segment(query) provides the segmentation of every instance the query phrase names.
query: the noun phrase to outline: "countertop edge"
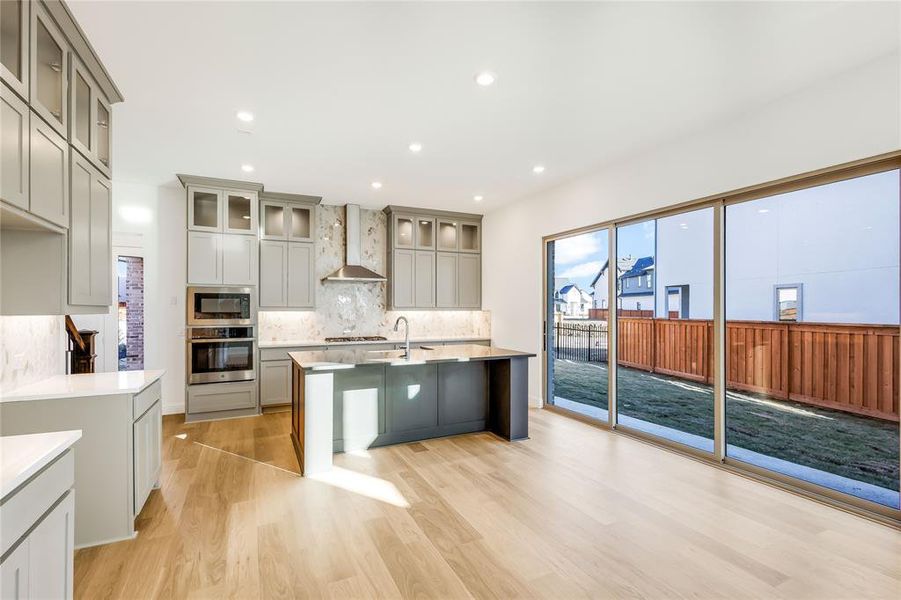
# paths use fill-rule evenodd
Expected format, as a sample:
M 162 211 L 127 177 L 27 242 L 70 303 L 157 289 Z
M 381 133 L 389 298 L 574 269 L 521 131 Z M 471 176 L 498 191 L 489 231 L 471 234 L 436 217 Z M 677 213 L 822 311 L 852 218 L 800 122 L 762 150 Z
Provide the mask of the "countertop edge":
M 261 350 L 266 349 L 299 348 L 329 346 L 344 346 L 367 345 L 390 344 L 404 344 L 404 339 L 388 339 L 381 340 L 346 342 L 331 342 L 308 340 L 259 342 L 257 347 Z M 473 336 L 471 337 L 431 337 L 411 338 L 410 343 L 422 344 L 431 342 L 436 343 L 457 342 L 461 343 L 491 340 L 491 336 Z
M 4 500 L 16 491 L 33 476 L 60 456 L 82 437 L 82 430 L 67 430 L 63 431 L 0 437 L 0 441 L 12 438 L 35 437 L 49 437 L 53 440 L 37 459 L 8 479 L 3 474 L 3 479 L 0 483 L 0 499 Z
M 30 401 L 53 400 L 116 395 L 134 395 L 140 393 L 158 381 L 166 374 L 166 370 L 149 370 L 145 373 L 151 373 L 150 379 L 145 381 L 138 387 L 104 391 L 90 390 L 50 392 L 42 393 L 20 394 L 17 389 L 7 393 L 0 392 L 0 404 Z M 22 387 L 26 388 L 32 385 L 39 385 L 46 379 Z
M 361 367 L 376 366 L 397 367 L 423 365 L 428 364 L 451 363 L 483 362 L 516 358 L 536 358 L 538 354 L 500 348 L 498 349 L 508 352 L 508 354 L 503 353 L 492 356 L 454 357 L 440 357 L 419 361 L 399 361 L 395 362 L 375 360 L 371 362 L 361 363 L 322 362 L 305 365 L 296 359 L 295 354 L 300 354 L 304 352 L 292 352 L 288 354 L 292 361 L 305 371 L 312 372 L 338 371 Z

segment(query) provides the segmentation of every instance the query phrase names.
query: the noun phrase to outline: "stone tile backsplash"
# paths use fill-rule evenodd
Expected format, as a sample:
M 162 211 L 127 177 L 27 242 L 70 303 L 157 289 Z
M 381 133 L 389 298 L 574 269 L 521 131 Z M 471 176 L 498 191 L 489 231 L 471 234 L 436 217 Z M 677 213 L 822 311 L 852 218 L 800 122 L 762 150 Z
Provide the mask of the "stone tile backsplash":
M 486 311 L 419 311 L 395 312 L 386 310 L 387 283 L 360 283 L 322 282 L 321 278 L 327 276 L 344 264 L 344 206 L 323 206 L 319 208 L 317 251 L 317 309 L 313 311 L 260 311 L 259 316 L 259 341 L 319 340 L 325 337 L 353 335 L 372 335 L 395 336 L 392 330 L 396 318 L 403 313 L 410 321 L 411 333 L 414 338 L 439 337 L 490 337 L 490 314 Z M 362 246 L 361 251 L 363 265 L 383 275 L 387 273 L 387 216 L 381 211 L 361 209 Z
M 63 316 L 1 316 L 0 321 L 0 391 L 8 391 L 65 372 L 65 359 L 66 341 Z M 21 359 L 16 357 L 21 354 Z

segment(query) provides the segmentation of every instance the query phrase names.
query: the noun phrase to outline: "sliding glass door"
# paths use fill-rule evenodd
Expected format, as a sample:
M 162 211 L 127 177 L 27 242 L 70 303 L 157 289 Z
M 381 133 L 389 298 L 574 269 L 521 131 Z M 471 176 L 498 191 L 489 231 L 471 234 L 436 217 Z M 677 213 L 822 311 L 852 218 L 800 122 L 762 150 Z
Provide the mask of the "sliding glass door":
M 546 340 L 547 403 L 767 478 L 901 520 L 899 412 L 901 376 L 901 156 L 791 182 L 711 200 L 680 210 L 604 224 L 582 234 L 547 239 Z
M 617 266 L 618 270 L 617 311 L 618 367 L 617 372 L 618 424 L 631 428 L 707 452 L 713 452 L 714 410 L 712 358 L 713 308 L 713 208 L 709 208 L 617 227 Z
M 726 412 L 727 456 L 762 468 L 898 509 L 899 505 L 898 344 L 899 332 L 899 173 L 898 169 L 726 206 Z
M 548 358 L 547 381 L 549 403 L 604 422 L 608 421 L 608 320 L 609 234 L 607 228 L 553 241 L 548 244 L 547 332 L 548 336 L 547 354 Z

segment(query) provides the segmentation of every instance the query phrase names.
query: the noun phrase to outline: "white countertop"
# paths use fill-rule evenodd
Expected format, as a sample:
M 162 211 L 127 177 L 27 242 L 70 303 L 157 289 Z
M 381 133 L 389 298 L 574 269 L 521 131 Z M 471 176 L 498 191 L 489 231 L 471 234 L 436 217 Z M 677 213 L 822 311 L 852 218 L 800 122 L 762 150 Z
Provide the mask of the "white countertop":
M 0 402 L 13 402 L 84 397 L 138 393 L 165 375 L 165 370 L 148 370 L 146 371 L 131 371 L 68 375 L 57 375 L 44 380 L 9 391 L 0 391 Z
M 0 498 L 4 498 L 28 479 L 63 453 L 82 437 L 82 430 L 64 431 L 0 437 Z
M 402 344 L 406 341 L 402 338 L 390 338 L 386 340 L 339 342 L 327 342 L 323 340 L 276 340 L 262 341 L 258 343 L 260 349 L 273 348 L 301 347 L 324 346 L 346 346 L 361 345 L 384 344 Z M 411 338 L 409 342 L 418 344 L 431 342 L 435 343 L 448 342 L 460 342 L 460 343 L 490 340 L 490 336 L 443 337 L 425 337 Z

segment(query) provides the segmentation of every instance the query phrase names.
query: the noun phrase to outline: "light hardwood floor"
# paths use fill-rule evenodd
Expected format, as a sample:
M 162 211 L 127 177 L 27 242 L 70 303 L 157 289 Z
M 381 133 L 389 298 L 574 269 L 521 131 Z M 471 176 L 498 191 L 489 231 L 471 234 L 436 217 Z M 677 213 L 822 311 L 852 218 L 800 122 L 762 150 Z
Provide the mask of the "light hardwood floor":
M 78 598 L 437 597 L 441 598 L 584 597 L 623 598 L 901 598 L 901 532 L 549 411 L 531 410 L 530 440 L 510 444 L 486 433 L 415 443 L 336 456 L 337 469 L 325 479 L 299 478 L 288 435 L 288 413 L 200 424 L 184 424 L 181 417 L 165 417 L 162 489 L 154 492 L 138 520 L 138 538 L 76 553 L 75 590 Z

